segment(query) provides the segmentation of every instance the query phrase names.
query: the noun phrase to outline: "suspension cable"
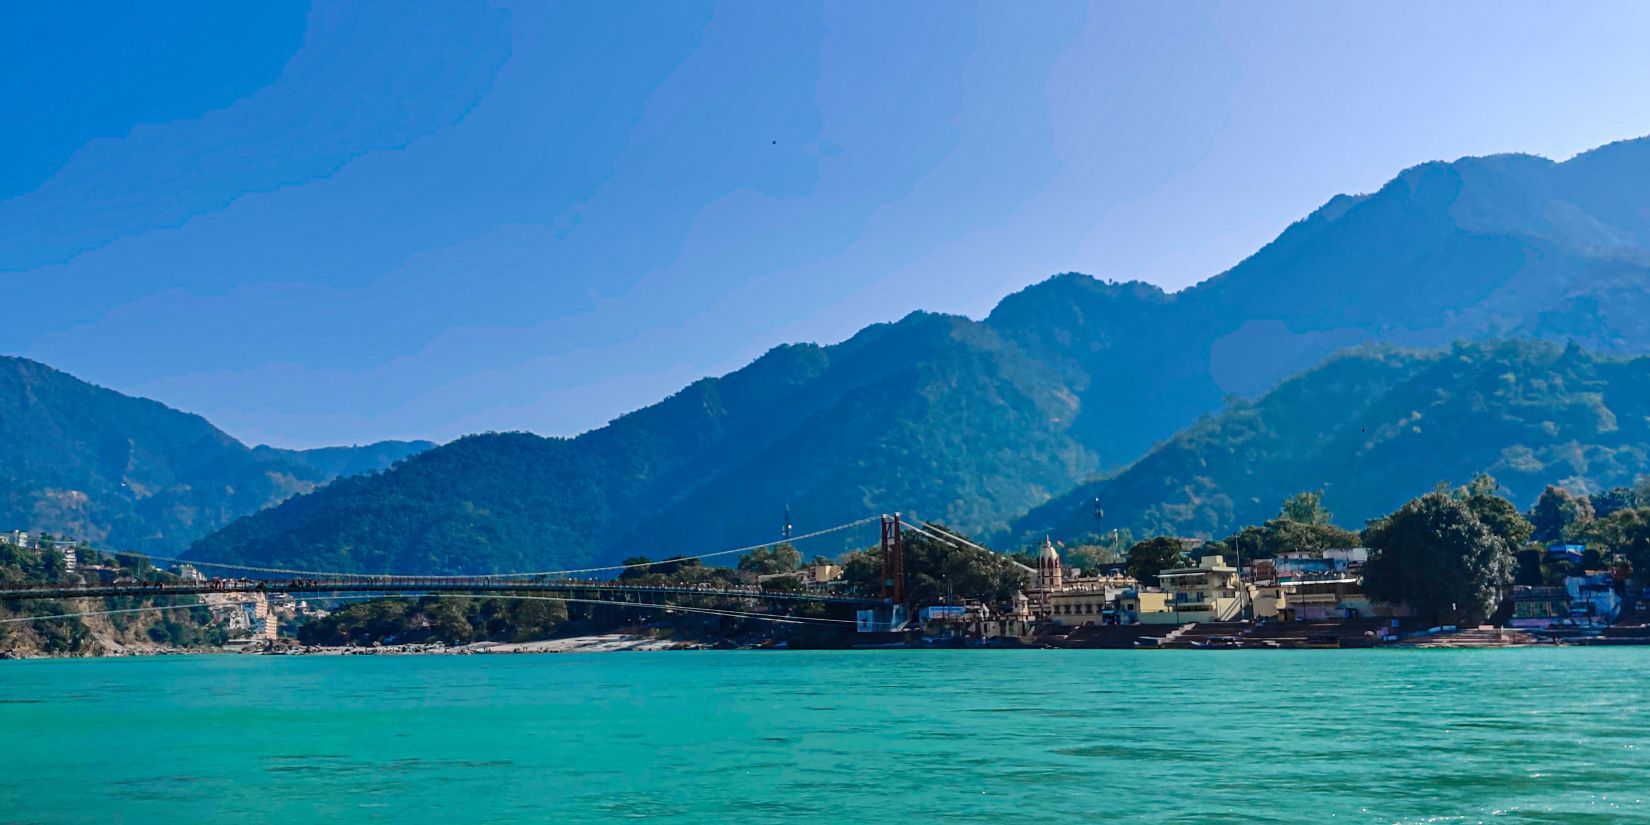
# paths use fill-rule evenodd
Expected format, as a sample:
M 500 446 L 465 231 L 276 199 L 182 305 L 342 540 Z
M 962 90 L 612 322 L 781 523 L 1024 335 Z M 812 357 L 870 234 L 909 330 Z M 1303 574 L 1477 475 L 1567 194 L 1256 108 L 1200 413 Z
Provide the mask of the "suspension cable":
M 238 571 L 329 578 L 395 578 L 411 580 L 452 578 L 451 576 L 323 571 L 268 567 L 222 562 L 215 562 L 96 548 L 87 548 L 104 555 L 137 558 L 152 563 L 156 561 Z M 466 577 L 478 579 L 501 579 L 552 576 L 627 570 L 749 552 L 784 542 L 767 542 L 748 546 L 656 561 L 560 570 L 482 574 Z M 860 526 L 876 520 L 881 516 L 869 516 L 860 519 L 791 538 L 785 542 L 800 542 Z
M 687 612 L 721 616 L 754 619 L 789 624 L 855 624 L 855 620 L 837 619 L 825 617 L 780 616 L 753 612 L 679 605 L 644 603 L 569 597 L 559 597 L 485 593 L 445 593 L 437 594 L 409 592 L 385 594 L 314 596 L 313 600 L 380 600 L 429 597 L 442 598 L 464 598 L 548 601 Z M 255 599 L 218 605 L 201 602 L 187 604 L 159 605 L 99 611 L 91 611 L 0 619 L 0 624 L 5 624 L 133 613 L 155 610 L 169 610 L 199 608 L 209 609 L 227 606 L 239 607 L 255 603 Z

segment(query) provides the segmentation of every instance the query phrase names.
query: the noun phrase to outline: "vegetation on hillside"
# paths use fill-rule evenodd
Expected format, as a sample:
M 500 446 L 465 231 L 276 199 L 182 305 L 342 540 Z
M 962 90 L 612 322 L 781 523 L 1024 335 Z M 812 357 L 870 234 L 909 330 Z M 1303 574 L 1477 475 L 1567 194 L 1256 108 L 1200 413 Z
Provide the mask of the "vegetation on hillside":
M 1398 508 L 1407 493 L 1445 480 L 1459 484 L 1482 472 L 1493 473 L 1519 510 L 1535 505 L 1536 538 L 1553 538 L 1578 504 L 1557 488 L 1543 495 L 1550 484 L 1584 493 L 1628 485 L 1650 470 L 1650 358 L 1606 358 L 1570 345 L 1525 341 L 1458 344 L 1446 350 L 1403 350 L 1381 347 L 1355 349 L 1289 380 L 1254 402 L 1239 401 L 1166 443 L 1124 471 L 1083 487 L 1029 514 L 1016 528 L 1026 542 L 1047 534 L 1079 540 L 1119 525 L 1144 534 L 1216 537 L 1230 534 L 1237 525 L 1260 523 L 1270 505 L 1297 490 L 1315 490 L 1351 527 Z M 1103 501 L 1105 520 L 1093 519 L 1093 500 Z M 1322 528 L 1297 522 L 1296 533 Z M 1623 507 L 1626 499 L 1616 495 L 1610 506 Z
M 1650 349 L 1649 218 L 1622 205 L 1625 182 L 1650 177 L 1650 140 L 1603 147 L 1561 164 L 1531 157 L 1503 156 L 1416 167 L 1369 196 L 1336 198 L 1230 271 L 1179 294 L 1068 273 L 1009 296 L 983 321 L 921 313 L 869 328 L 838 346 L 782 346 L 729 376 L 696 382 L 670 398 L 571 440 L 488 434 L 440 448 L 388 473 L 306 495 L 203 540 L 193 550 L 203 557 L 307 564 L 325 569 L 449 570 L 550 569 L 636 554 L 690 553 L 769 540 L 788 504 L 800 529 L 836 524 L 877 511 L 911 510 L 977 532 L 1022 536 L 1178 532 L 1215 537 L 1268 516 L 1269 503 L 1298 490 L 1319 490 L 1342 516 L 1358 520 L 1391 510 L 1402 492 L 1492 469 L 1522 498 L 1549 482 L 1625 483 L 1642 463 L 1627 415 L 1612 435 L 1590 382 L 1614 383 L 1616 369 L 1474 353 L 1371 351 L 1332 362 L 1254 402 L 1239 402 L 1136 463 L 1135 459 L 1238 393 L 1255 393 L 1350 343 L 1396 339 L 1423 346 L 1498 334 L 1566 338 L 1609 353 Z M 1009 527 L 1016 515 L 1104 471 L 1111 475 Z M 1104 524 L 1089 517 L 1097 493 L 1112 514 Z
M 181 412 L 150 400 L 121 395 L 24 358 L 0 357 L 0 530 L 16 529 L 67 534 L 104 546 L 153 552 L 177 552 L 194 539 L 298 492 L 310 490 L 342 473 L 379 469 L 431 445 L 426 442 L 385 442 L 366 446 L 307 451 L 249 448 L 197 416 Z
M 226 639 L 223 629 L 214 625 L 209 610 L 200 604 L 178 609 L 140 610 L 154 605 L 152 598 L 112 597 L 100 599 L 36 599 L 0 602 L 0 652 L 79 656 L 111 652 L 111 646 L 198 648 L 221 646 Z M 85 547 L 76 548 L 79 573 L 68 573 L 60 550 L 24 548 L 0 542 L 0 585 L 83 582 L 99 567 L 108 567 L 110 578 L 128 578 L 138 581 L 176 581 L 176 577 L 132 556 L 107 556 Z M 166 598 L 167 604 L 196 602 L 192 597 Z M 66 616 L 23 621 L 10 620 L 48 616 Z M 69 614 L 94 614 L 118 610 L 104 615 L 73 616 Z

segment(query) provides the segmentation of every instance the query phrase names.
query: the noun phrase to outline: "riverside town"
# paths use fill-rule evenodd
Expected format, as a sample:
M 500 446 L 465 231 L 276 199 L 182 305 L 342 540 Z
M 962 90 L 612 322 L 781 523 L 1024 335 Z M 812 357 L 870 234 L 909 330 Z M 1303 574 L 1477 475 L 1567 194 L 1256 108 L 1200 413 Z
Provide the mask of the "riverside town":
M 1316 491 L 1291 496 L 1275 518 L 1220 541 L 1162 536 L 1120 545 L 1039 543 L 1020 552 L 1000 553 L 942 525 L 899 514 L 873 517 L 762 546 L 654 561 L 643 556 L 595 570 L 463 575 L 373 575 L 356 572 L 292 572 L 98 550 L 78 540 L 18 530 L 0 534 L 0 633 L 8 655 L 86 655 L 223 649 L 268 653 L 495 653 L 724 648 L 1011 647 L 1164 649 L 1447 647 L 1650 644 L 1650 598 L 1642 580 L 1644 538 L 1627 529 L 1645 510 L 1628 506 L 1600 515 L 1588 499 L 1551 487 L 1526 515 L 1497 494 L 1494 479 L 1483 475 L 1459 489 L 1439 488 L 1370 523 L 1360 535 L 1334 526 Z M 849 541 L 870 528 L 879 534 L 875 545 L 805 562 L 799 545 Z M 1625 488 L 1611 494 L 1629 503 L 1640 492 Z

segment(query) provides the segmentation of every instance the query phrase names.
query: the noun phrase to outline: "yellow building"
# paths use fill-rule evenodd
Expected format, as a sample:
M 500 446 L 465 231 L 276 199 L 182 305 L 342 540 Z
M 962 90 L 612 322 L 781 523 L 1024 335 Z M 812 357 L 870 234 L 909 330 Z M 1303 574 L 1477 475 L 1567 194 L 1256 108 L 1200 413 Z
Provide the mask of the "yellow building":
M 1240 620 L 1249 604 L 1249 595 L 1237 569 L 1227 564 L 1221 555 L 1207 555 L 1195 566 L 1165 570 L 1159 574 L 1159 581 L 1167 599 L 1168 613 L 1141 613 L 1141 621 L 1145 623 L 1179 623 Z
M 1090 577 L 1074 577 L 1064 579 L 1062 588 L 1047 595 L 1049 611 L 1048 618 L 1055 623 L 1068 626 L 1078 626 L 1089 623 L 1104 624 L 1117 616 L 1117 603 L 1124 593 L 1133 591 L 1138 584 L 1133 578 L 1121 575 L 1098 575 Z
M 1150 615 L 1160 616 L 1169 613 L 1167 593 L 1160 591 L 1135 588 L 1124 591 L 1117 600 L 1119 620 L 1124 624 L 1147 623 L 1164 623 L 1158 620 L 1146 618 Z

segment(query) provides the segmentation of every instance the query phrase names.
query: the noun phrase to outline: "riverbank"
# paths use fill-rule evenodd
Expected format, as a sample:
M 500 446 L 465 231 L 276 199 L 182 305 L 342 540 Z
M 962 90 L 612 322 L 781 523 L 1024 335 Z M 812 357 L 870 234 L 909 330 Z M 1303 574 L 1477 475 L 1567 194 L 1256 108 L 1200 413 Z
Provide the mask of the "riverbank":
M 241 652 L 270 655 L 334 656 L 385 655 L 394 656 L 417 655 L 487 655 L 597 653 L 709 649 L 712 645 L 703 643 L 674 641 L 642 635 L 617 633 L 588 635 L 518 643 L 480 642 L 465 645 L 421 644 L 359 646 L 335 646 L 277 645 L 268 649 L 256 650 L 249 649 Z

